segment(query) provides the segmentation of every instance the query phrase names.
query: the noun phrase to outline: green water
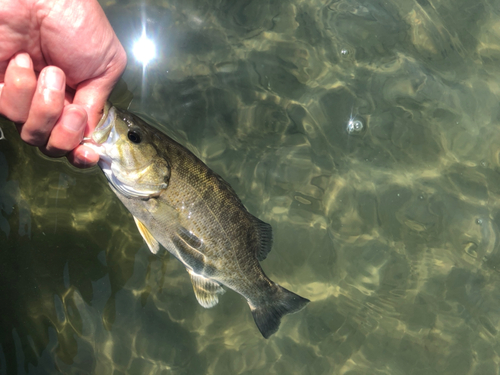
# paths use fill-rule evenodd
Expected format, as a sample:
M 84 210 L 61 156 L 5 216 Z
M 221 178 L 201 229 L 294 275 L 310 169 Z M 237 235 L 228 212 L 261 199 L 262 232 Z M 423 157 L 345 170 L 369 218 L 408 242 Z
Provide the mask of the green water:
M 38 151 L 22 143 L 11 123 L 1 122 L 7 140 L 0 140 L 0 374 L 403 374 L 499 374 L 500 359 L 500 241 L 500 4 L 499 0 L 277 1 L 230 0 L 136 1 L 100 1 L 129 53 L 145 19 L 148 32 L 157 39 L 159 57 L 145 69 L 132 56 L 124 78 L 134 98 L 129 108 L 162 124 L 230 183 L 251 212 L 274 227 L 274 247 L 262 266 L 271 279 L 313 301 L 303 311 L 284 318 L 279 332 L 265 341 L 255 326 L 245 300 L 234 292 L 225 293 L 216 307 L 207 310 L 198 305 L 184 267 L 172 257 L 151 256 L 137 231 L 132 218 L 110 191 L 99 169 L 82 172 L 61 161 L 44 159 Z M 362 121 L 362 131 L 348 133 L 349 119 Z

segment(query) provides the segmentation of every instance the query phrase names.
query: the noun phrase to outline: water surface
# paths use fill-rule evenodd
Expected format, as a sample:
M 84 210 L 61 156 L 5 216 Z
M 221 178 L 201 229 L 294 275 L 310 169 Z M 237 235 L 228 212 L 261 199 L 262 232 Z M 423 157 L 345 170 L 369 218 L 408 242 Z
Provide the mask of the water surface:
M 225 293 L 216 307 L 206 310 L 197 304 L 185 268 L 172 257 L 150 255 L 131 217 L 109 189 L 99 169 L 81 172 L 61 160 L 50 160 L 21 142 L 11 123 L 1 122 L 6 140 L 0 140 L 0 276 L 0 374 L 391 374 L 499 374 L 500 313 L 500 110 L 500 3 L 496 1 L 397 0 L 381 1 L 276 1 L 256 0 L 107 1 L 100 1 L 128 52 L 146 24 L 146 32 L 158 42 L 159 57 L 145 68 L 132 57 L 123 79 L 133 96 L 129 110 L 143 114 L 181 141 L 231 184 L 251 213 L 274 226 L 274 248 L 261 266 L 274 281 L 312 300 L 304 311 L 284 318 L 279 332 L 265 341 L 254 324 L 246 301 L 234 292 Z M 117 90 L 117 101 L 129 102 L 124 86 Z M 361 128 L 348 132 L 349 121 L 361 121 Z

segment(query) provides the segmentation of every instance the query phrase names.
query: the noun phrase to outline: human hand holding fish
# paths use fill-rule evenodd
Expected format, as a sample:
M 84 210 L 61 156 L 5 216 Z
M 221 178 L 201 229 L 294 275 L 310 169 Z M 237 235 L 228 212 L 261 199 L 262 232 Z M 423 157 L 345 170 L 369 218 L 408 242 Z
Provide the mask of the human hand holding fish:
M 96 0 L 0 0 L 0 113 L 17 123 L 21 138 L 51 156 L 61 156 L 69 152 L 68 158 L 76 166 L 90 166 L 98 162 L 113 191 L 131 213 L 143 238 L 152 252 L 157 254 L 161 245 L 180 261 L 189 273 L 197 300 L 205 309 L 215 306 L 226 287 L 242 295 L 249 305 L 256 325 L 266 339 L 277 331 L 283 316 L 301 310 L 310 301 L 274 283 L 266 276 L 260 265 L 272 248 L 272 227 L 248 212 L 231 187 L 187 149 L 132 114 L 107 104 L 101 119 L 101 111 L 108 96 L 125 67 L 127 57 Z
M 80 145 L 82 138 L 91 134 L 101 116 L 104 103 L 126 66 L 126 55 L 97 0 L 0 0 L 0 114 L 16 123 L 21 137 L 25 142 L 38 147 L 47 155 L 57 157 L 67 154 L 71 163 L 80 168 L 96 165 L 99 156 L 91 149 Z

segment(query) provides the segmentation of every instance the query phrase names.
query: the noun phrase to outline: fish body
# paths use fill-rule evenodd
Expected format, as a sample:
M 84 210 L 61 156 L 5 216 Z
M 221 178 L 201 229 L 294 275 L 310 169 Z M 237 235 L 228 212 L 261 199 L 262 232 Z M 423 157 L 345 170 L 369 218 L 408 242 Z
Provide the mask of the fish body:
M 99 165 L 108 179 L 111 188 L 134 217 L 140 232 L 152 252 L 156 253 L 161 245 L 183 263 L 190 275 L 197 300 L 206 309 L 217 304 L 225 286 L 242 295 L 248 302 L 256 324 L 265 338 L 276 332 L 283 315 L 301 310 L 310 301 L 272 282 L 264 273 L 259 262 L 265 259 L 272 247 L 272 230 L 270 225 L 263 222 L 249 213 L 228 183 L 210 169 L 189 150 L 127 111 L 120 110 L 108 104 L 102 119 L 92 135 L 93 147 L 100 155 Z

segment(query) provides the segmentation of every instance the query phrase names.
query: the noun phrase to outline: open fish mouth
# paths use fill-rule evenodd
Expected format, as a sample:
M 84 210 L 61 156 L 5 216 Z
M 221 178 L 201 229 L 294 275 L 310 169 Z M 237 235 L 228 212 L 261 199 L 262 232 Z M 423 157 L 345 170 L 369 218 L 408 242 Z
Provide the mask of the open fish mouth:
M 90 137 L 83 138 L 81 144 L 94 150 L 100 157 L 99 164 L 101 168 L 106 167 L 106 169 L 110 169 L 112 160 L 108 155 L 108 147 L 112 147 L 115 142 L 120 138 L 119 134 L 115 131 L 114 122 L 116 115 L 116 110 L 108 101 L 104 108 L 103 115 L 101 119 Z
M 92 137 L 84 137 L 80 144 L 81 145 L 85 146 L 92 149 L 93 150 L 99 155 L 100 159 L 100 161 L 106 158 L 106 156 L 104 152 L 105 151 L 103 146 L 99 144 L 95 143 L 95 142 Z
M 108 103 L 106 103 L 102 117 L 92 134 L 92 139 L 96 144 L 111 143 L 119 139 L 119 135 L 114 130 L 114 126 L 116 115 L 116 109 Z

